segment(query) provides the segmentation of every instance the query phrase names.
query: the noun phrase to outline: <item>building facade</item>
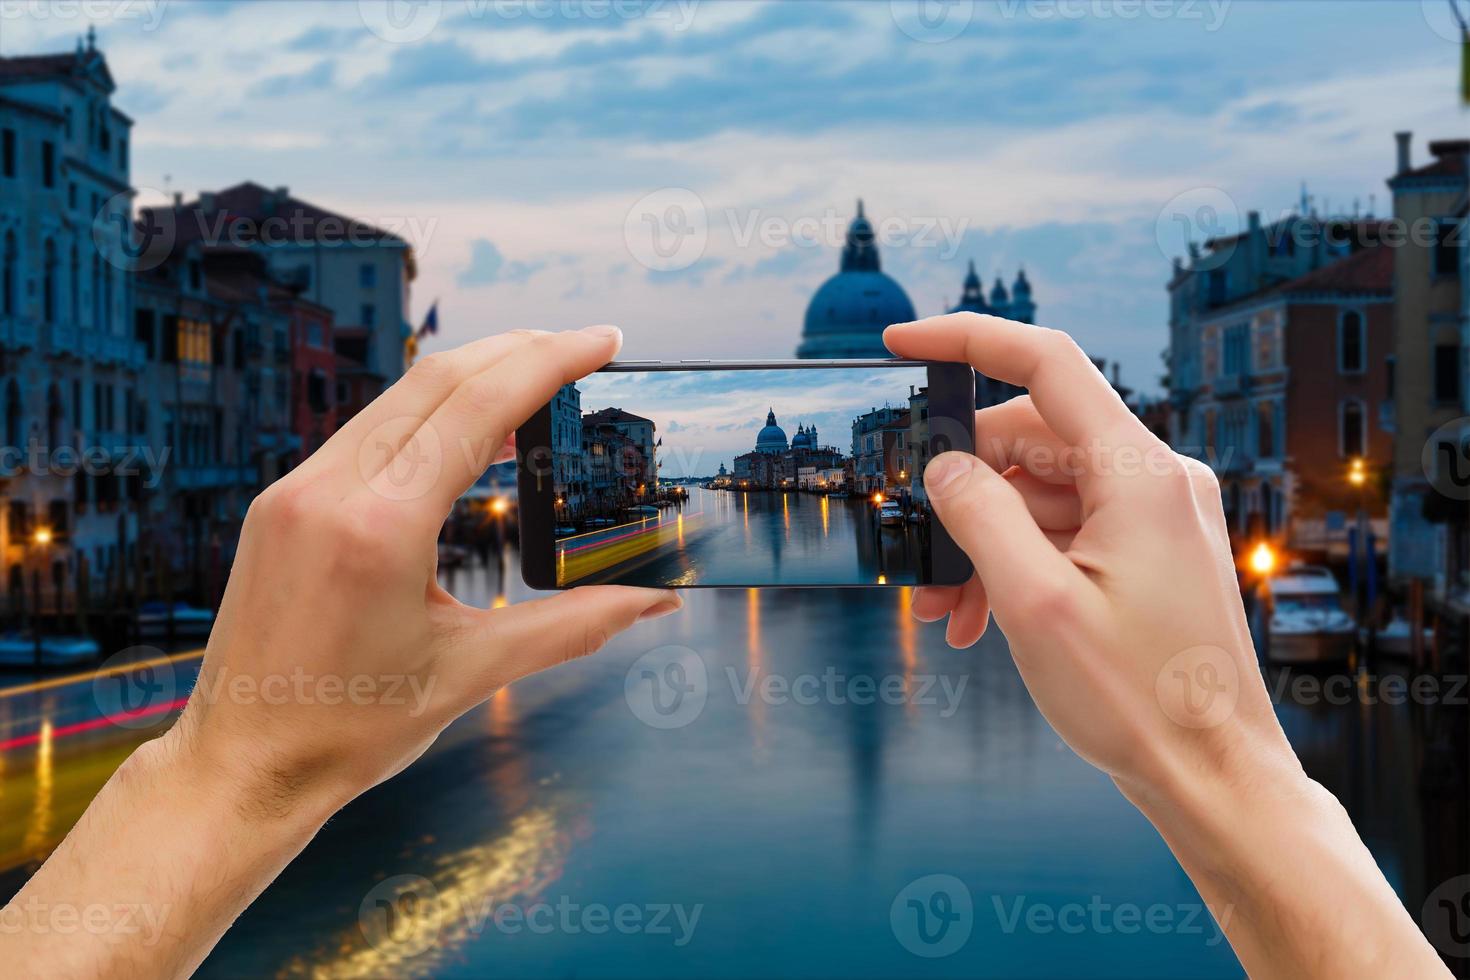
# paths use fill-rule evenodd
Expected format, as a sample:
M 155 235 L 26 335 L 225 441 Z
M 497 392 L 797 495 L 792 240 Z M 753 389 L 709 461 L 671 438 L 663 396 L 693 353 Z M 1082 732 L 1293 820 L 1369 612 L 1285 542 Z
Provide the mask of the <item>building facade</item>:
M 1379 478 L 1388 468 L 1392 439 L 1385 423 L 1393 348 L 1393 250 L 1379 243 L 1384 223 L 1374 220 L 1293 215 L 1266 227 L 1254 211 L 1243 234 L 1192 247 L 1188 267 L 1177 259 L 1169 288 L 1171 305 L 1168 432 L 1174 449 L 1208 462 L 1220 479 L 1228 526 L 1236 543 L 1263 536 L 1277 536 L 1297 551 L 1321 556 L 1346 553 L 1349 531 L 1363 517 L 1372 523 L 1380 548 L 1386 538 L 1385 499 Z M 1370 476 L 1359 485 L 1348 479 L 1356 460 Z
M 1400 585 L 1416 579 L 1429 585 L 1432 595 L 1446 600 L 1470 585 L 1464 580 L 1470 557 L 1466 534 L 1466 498 L 1470 496 L 1470 477 L 1461 470 L 1470 460 L 1466 451 L 1467 388 L 1466 246 L 1464 237 L 1470 140 L 1442 140 L 1429 143 L 1430 161 L 1414 166 L 1411 133 L 1398 133 L 1396 170 L 1389 180 L 1396 222 L 1409 231 L 1402 245 L 1394 250 L 1396 286 L 1393 425 L 1395 436 L 1391 478 L 1392 542 L 1389 577 Z
M 0 429 L 4 435 L 0 487 L 5 506 L 0 521 L 0 561 L 7 608 L 14 610 L 30 601 L 57 612 L 79 591 L 95 594 L 120 579 L 138 540 L 138 494 L 142 477 L 139 375 L 143 365 L 140 347 L 130 337 L 131 282 L 124 272 L 131 241 L 130 119 L 110 103 L 116 86 L 91 34 L 73 53 L 0 59 L 0 369 Z

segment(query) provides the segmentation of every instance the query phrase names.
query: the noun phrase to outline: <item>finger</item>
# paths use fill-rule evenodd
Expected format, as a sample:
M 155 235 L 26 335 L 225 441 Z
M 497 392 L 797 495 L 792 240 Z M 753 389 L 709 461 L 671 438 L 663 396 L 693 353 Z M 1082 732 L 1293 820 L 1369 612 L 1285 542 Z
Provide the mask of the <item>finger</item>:
M 297 469 L 324 469 L 336 467 L 345 472 L 356 472 L 358 468 L 342 465 L 345 458 L 357 458 L 362 443 L 381 427 L 399 418 L 421 420 L 428 417 L 459 384 L 495 364 L 510 351 L 528 342 L 545 331 L 516 330 L 480 339 L 448 351 L 432 354 L 418 360 L 407 373 L 346 423 Z M 370 479 L 380 467 L 375 465 L 361 474 L 364 480 Z M 384 457 L 378 463 L 387 464 Z
M 416 501 L 418 512 L 437 525 L 462 493 L 484 472 L 516 427 L 552 399 L 558 388 L 597 370 L 615 355 L 621 344 L 621 332 L 614 326 L 596 326 L 581 330 L 542 335 L 513 350 L 493 366 L 461 383 L 437 408 L 368 486 L 389 499 Z
M 960 588 L 961 594 L 951 615 L 946 630 L 946 642 L 955 649 L 964 649 L 974 645 L 984 635 L 990 615 L 990 607 L 987 592 L 983 583 L 978 575 L 974 575 Z
M 1050 598 L 1095 589 L 1091 582 L 1058 550 L 1032 518 L 1019 491 L 979 459 L 967 453 L 949 452 L 937 456 L 925 469 L 924 483 L 937 517 L 957 544 L 967 553 L 983 583 L 997 619 L 1003 628 L 1025 630 L 1032 620 L 1045 615 Z
M 1074 487 L 1055 485 L 1038 478 L 1019 468 L 1004 474 L 1004 478 L 1020 493 L 1032 518 L 1039 527 L 1047 531 L 1065 531 L 1074 532 L 1081 526 L 1083 519 L 1083 510 L 1081 498 Z
M 888 327 L 884 335 L 885 344 L 897 355 L 922 360 L 965 361 L 986 375 L 1027 388 L 1045 423 L 1069 445 L 1089 448 L 1096 442 L 1112 451 L 1127 445 L 1141 450 L 1156 441 L 1085 354 L 1066 333 L 985 315 L 956 313 Z
M 910 611 L 913 616 L 921 622 L 935 622 L 950 614 L 959 598 L 961 586 L 922 586 L 915 589 Z
M 464 618 L 463 627 L 456 631 L 458 648 L 451 651 L 449 660 L 456 702 L 466 708 L 480 702 L 505 685 L 536 672 L 594 653 L 612 637 L 639 621 L 666 615 L 682 607 L 682 598 L 674 591 L 612 586 L 589 586 L 493 610 L 481 610 L 462 605 L 455 614 Z
M 976 412 L 976 454 L 998 472 L 1003 473 L 1012 466 L 1019 466 L 1034 475 L 1049 482 L 1072 485 L 1075 481 L 1079 450 L 1069 445 L 1053 432 L 1041 417 L 1029 395 L 1020 395 L 1005 402 Z

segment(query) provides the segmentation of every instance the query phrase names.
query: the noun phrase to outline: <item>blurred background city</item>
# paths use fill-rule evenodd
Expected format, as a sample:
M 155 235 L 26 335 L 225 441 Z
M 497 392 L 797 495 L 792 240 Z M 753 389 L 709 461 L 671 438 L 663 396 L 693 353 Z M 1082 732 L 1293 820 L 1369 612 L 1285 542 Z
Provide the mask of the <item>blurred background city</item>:
M 1405 905 L 1459 976 L 1470 970 L 1467 634 L 1470 630 L 1470 3 L 1049 0 L 752 3 L 687 0 L 404 0 L 327 3 L 0 0 L 0 877 L 8 896 L 45 859 L 129 750 L 171 723 L 192 685 L 249 503 L 426 353 L 511 328 L 620 324 L 627 358 L 883 357 L 882 326 L 955 309 L 988 312 L 1069 331 L 1153 432 L 1216 470 L 1264 677 L 1305 768 L 1339 797 Z M 242 919 L 201 969 L 204 976 L 1236 976 L 1241 971 L 1195 891 L 1150 827 L 1038 716 L 994 631 L 973 651 L 949 651 L 941 627 L 914 622 L 907 588 L 873 592 L 716 591 L 692 595 L 684 614 L 620 637 L 600 656 L 514 687 L 460 721 L 420 763 L 349 807 Z M 440 575 L 452 593 L 483 606 L 519 600 L 514 475 L 496 467 L 457 505 L 440 542 Z M 889 452 L 918 416 L 907 397 L 835 431 L 822 485 L 803 484 L 793 455 L 790 492 L 923 502 L 922 457 Z M 726 494 L 768 461 L 753 450 L 744 470 L 680 472 L 676 491 L 653 464 L 616 501 L 559 472 L 567 534 L 692 490 Z M 643 710 L 633 678 L 646 657 L 699 674 L 700 709 L 675 721 Z M 560 397 L 569 447 L 645 438 L 643 419 L 583 416 L 573 386 Z M 952 900 L 961 941 L 940 947 L 901 914 L 911 889 Z M 1156 929 L 1089 912 L 1073 930 L 1027 914 L 1097 907 L 1167 910 Z M 507 926 L 501 904 L 579 908 L 546 931 Z M 1019 390 L 977 375 L 976 407 L 998 404 Z M 586 909 L 627 909 L 627 928 L 591 928 Z M 778 421 L 751 414 L 747 447 Z M 810 677 L 822 696 L 797 700 L 792 683 Z

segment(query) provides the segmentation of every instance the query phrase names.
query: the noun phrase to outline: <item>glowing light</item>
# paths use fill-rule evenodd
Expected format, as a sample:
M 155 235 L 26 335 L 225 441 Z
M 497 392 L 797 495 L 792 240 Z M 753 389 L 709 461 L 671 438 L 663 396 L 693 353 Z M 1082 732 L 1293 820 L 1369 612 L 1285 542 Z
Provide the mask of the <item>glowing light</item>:
M 1274 569 L 1277 563 L 1277 556 L 1271 546 L 1266 542 L 1262 541 L 1253 548 L 1249 555 L 1248 561 L 1250 569 L 1257 574 L 1264 576 L 1269 575 Z
M 51 528 L 42 526 L 37 528 L 33 534 L 33 543 L 39 546 L 46 546 L 52 543 L 53 539 L 53 532 Z
M 509 502 L 504 498 L 494 498 L 489 505 L 491 512 L 497 515 L 503 515 L 509 510 Z
M 1365 461 L 1360 457 L 1356 457 L 1351 461 L 1350 468 L 1348 475 L 1348 480 L 1354 487 L 1362 487 L 1366 482 L 1367 476 L 1365 466 Z
M 886 498 L 882 492 L 876 492 L 872 499 L 874 504 L 882 504 Z

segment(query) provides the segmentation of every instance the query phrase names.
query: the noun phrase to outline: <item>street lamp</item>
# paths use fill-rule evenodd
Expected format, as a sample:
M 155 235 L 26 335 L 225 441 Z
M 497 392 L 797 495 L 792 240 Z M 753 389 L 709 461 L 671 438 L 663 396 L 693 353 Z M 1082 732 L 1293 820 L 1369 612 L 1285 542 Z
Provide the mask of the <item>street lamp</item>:
M 1360 457 L 1355 457 L 1351 462 L 1348 474 L 1348 480 L 1351 485 L 1361 490 L 1365 485 L 1367 477 L 1365 466 L 1365 461 Z
M 43 548 L 50 545 L 54 539 L 53 530 L 48 527 L 42 526 L 35 529 L 33 536 L 33 543 L 38 546 Z
M 1252 572 L 1264 579 L 1272 573 L 1276 566 L 1278 558 L 1274 550 L 1268 542 L 1260 540 L 1250 552 L 1247 560 L 1248 566 Z

